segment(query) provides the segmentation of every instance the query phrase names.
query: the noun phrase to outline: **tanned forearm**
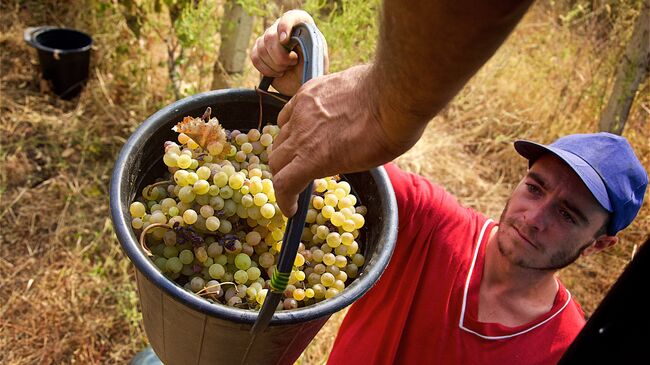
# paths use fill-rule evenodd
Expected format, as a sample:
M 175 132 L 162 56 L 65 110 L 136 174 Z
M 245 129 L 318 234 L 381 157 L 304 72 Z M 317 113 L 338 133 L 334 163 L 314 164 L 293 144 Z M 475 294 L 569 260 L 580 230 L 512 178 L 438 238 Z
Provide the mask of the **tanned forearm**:
M 384 0 L 379 43 L 375 61 L 369 71 L 367 82 L 369 92 L 374 92 L 376 118 L 381 124 L 389 138 L 395 138 L 395 144 L 410 147 L 419 137 L 430 119 L 442 109 L 477 71 L 495 52 L 525 13 L 532 1 L 509 1 L 487 0 L 483 1 L 423 0 L 408 1 Z M 404 129 L 420 130 L 416 136 L 401 133 Z

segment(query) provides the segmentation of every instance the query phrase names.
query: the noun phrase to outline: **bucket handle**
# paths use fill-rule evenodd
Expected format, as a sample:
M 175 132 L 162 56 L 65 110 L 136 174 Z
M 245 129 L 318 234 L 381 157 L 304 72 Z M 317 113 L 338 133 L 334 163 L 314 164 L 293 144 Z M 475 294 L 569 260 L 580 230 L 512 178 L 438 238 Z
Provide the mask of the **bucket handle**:
M 288 283 L 289 278 L 298 249 L 305 221 L 312 190 L 313 182 L 310 182 L 306 188 L 299 194 L 297 212 L 288 220 L 283 239 L 283 245 L 276 269 L 271 278 L 271 288 L 262 305 L 257 318 L 251 329 L 252 337 L 242 362 L 244 363 L 258 333 L 268 326 L 284 291 Z M 301 46 L 304 62 L 302 80 L 303 84 L 313 78 L 324 74 L 324 37 L 314 24 L 300 24 L 293 28 L 291 38 L 287 47 L 290 51 L 297 46 Z M 267 90 L 274 78 L 264 77 L 259 88 Z
M 24 41 L 31 46 L 36 48 L 37 46 L 35 39 L 36 35 L 44 31 L 57 28 L 58 27 L 50 26 L 41 26 L 39 27 L 29 27 L 24 30 Z
M 318 28 L 314 24 L 306 23 L 302 23 L 293 27 L 289 43 L 285 47 L 287 51 L 291 51 L 298 45 L 302 51 L 304 62 L 302 79 L 301 82 L 303 84 L 313 78 L 324 74 L 324 37 Z M 260 82 L 259 89 L 267 91 L 271 85 L 274 78 L 272 77 L 264 76 Z

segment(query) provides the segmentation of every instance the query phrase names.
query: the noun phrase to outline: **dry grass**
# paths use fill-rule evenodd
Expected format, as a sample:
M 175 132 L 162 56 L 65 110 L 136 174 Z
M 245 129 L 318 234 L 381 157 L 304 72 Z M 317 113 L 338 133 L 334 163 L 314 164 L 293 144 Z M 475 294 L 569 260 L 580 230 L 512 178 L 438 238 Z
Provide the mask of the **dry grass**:
M 129 34 L 119 16 L 83 17 L 87 13 L 60 1 L 28 2 L 0 4 L 0 137 L 0 329 L 0 364 L 125 364 L 146 342 L 130 263 L 121 252 L 108 217 L 108 184 L 115 156 L 130 133 L 148 115 L 170 101 L 164 70 L 157 66 L 160 45 L 148 38 L 142 48 Z M 596 120 L 608 92 L 615 58 L 620 55 L 622 41 L 628 35 L 634 10 L 623 4 L 619 10 L 627 14 L 614 21 L 607 37 L 587 31 L 596 17 L 571 27 L 557 25 L 555 13 L 542 3 L 534 8 L 500 51 L 431 125 L 420 142 L 396 163 L 443 184 L 464 203 L 497 218 L 510 190 L 526 167 L 509 145 L 515 138 L 528 138 L 548 142 L 563 134 L 597 130 Z M 42 24 L 66 25 L 91 29 L 96 42 L 90 82 L 77 102 L 65 102 L 38 90 L 35 52 L 22 42 L 22 31 L 25 26 Z M 561 273 L 561 278 L 590 314 L 631 257 L 634 245 L 642 242 L 650 229 L 650 210 L 647 200 L 636 222 L 621 235 L 621 243 L 606 253 L 583 259 Z M 650 87 L 646 81 L 638 95 L 625 132 L 646 167 L 650 170 Z M 297 363 L 304 364 L 323 364 L 344 313 L 338 313 L 329 321 Z M 245 85 L 250 87 L 256 78 L 251 72 Z M 79 7 L 93 7 L 93 3 L 79 2 Z

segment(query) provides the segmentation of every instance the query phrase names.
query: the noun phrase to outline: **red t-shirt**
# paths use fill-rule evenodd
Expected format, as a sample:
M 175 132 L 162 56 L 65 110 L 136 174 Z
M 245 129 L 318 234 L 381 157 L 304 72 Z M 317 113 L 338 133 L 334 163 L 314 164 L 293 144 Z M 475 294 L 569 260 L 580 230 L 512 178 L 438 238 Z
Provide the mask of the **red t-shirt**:
M 385 166 L 395 190 L 399 212 L 399 234 L 394 254 L 386 270 L 376 285 L 351 307 L 338 333 L 328 364 L 531 364 L 551 364 L 557 362 L 584 324 L 584 313 L 561 283 L 552 308 L 548 313 L 527 324 L 513 328 L 493 323 L 478 322 L 478 294 L 489 233 L 496 223 L 473 210 L 461 206 L 454 197 L 422 177 L 404 172 L 390 164 Z

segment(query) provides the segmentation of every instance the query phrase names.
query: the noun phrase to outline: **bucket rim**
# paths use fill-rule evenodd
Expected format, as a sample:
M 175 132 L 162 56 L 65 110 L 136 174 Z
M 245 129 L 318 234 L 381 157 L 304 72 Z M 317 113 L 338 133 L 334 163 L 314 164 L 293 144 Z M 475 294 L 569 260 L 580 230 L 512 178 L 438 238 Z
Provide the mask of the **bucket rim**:
M 28 43 L 38 50 L 54 53 L 61 54 L 80 53 L 85 52 L 91 49 L 94 42 L 93 38 L 88 34 L 84 32 L 77 29 L 64 27 L 55 27 L 45 26 L 36 28 L 29 33 Z M 82 47 L 73 49 L 65 49 L 55 48 L 49 47 L 37 42 L 36 38 L 40 35 L 48 32 L 59 31 L 68 31 L 80 34 L 88 39 L 88 44 Z
M 175 300 L 204 314 L 238 323 L 251 325 L 256 321 L 259 311 L 239 309 L 219 304 L 214 304 L 189 292 L 163 275 L 143 251 L 131 227 L 127 202 L 123 205 L 120 197 L 125 196 L 124 192 L 130 183 L 126 181 L 128 168 L 135 160 L 129 156 L 164 124 L 169 123 L 170 115 L 181 114 L 183 109 L 212 102 L 216 99 L 233 93 L 243 97 L 253 97 L 257 99 L 259 94 L 253 89 L 222 89 L 196 94 L 177 101 L 159 110 L 146 119 L 131 135 L 121 150 L 116 160 L 110 183 L 109 200 L 110 212 L 113 224 L 119 243 L 137 270 L 149 280 Z M 376 283 L 387 266 L 396 244 L 398 219 L 397 214 L 397 205 L 392 185 L 384 168 L 378 167 L 367 171 L 375 180 L 383 182 L 377 185 L 380 197 L 384 200 L 382 211 L 382 225 L 378 236 L 382 237 L 384 253 L 371 258 L 366 264 L 372 263 L 370 269 L 354 281 L 338 296 L 298 309 L 276 311 L 271 320 L 270 325 L 279 325 L 310 321 L 328 317 L 350 305 L 368 291 Z M 372 285 L 361 285 L 367 281 L 371 281 Z

